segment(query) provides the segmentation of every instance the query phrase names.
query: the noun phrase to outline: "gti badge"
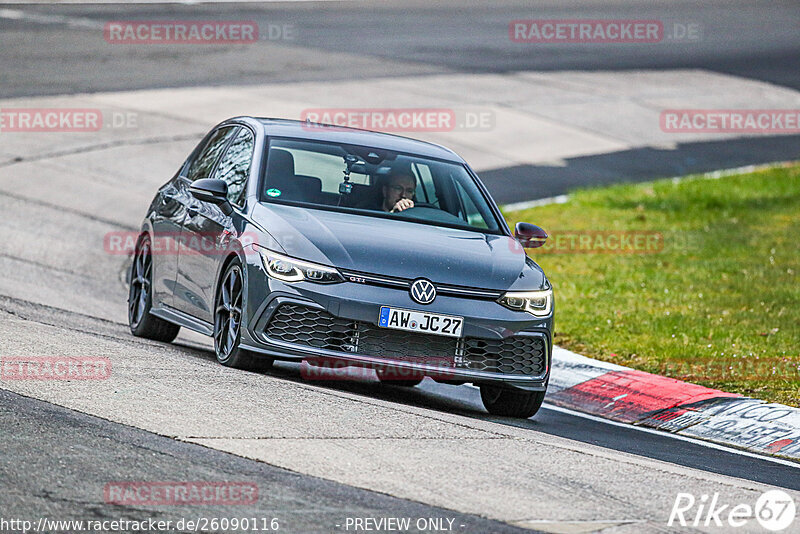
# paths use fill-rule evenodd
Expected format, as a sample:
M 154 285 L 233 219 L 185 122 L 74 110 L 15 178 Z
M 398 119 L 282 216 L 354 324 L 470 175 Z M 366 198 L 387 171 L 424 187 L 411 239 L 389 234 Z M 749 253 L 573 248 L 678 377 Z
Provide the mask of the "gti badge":
M 436 290 L 432 282 L 426 279 L 421 278 L 414 281 L 410 288 L 410 295 L 415 302 L 422 304 L 430 304 L 436 297 Z

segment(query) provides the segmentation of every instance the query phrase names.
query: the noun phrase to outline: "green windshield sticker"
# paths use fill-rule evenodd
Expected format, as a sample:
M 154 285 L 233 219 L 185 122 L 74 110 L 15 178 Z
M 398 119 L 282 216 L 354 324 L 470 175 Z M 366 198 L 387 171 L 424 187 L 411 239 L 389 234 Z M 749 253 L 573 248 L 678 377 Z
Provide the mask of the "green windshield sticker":
M 271 188 L 266 191 L 267 195 L 271 197 L 277 197 L 281 195 L 281 191 L 279 189 Z

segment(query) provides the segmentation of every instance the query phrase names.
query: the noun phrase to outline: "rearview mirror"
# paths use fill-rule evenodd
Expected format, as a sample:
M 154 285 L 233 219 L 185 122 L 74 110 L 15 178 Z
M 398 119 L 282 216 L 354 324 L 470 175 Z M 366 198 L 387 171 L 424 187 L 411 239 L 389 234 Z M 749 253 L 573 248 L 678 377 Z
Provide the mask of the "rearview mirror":
M 197 199 L 204 202 L 208 202 L 217 205 L 222 210 L 225 215 L 230 215 L 233 210 L 227 198 L 228 191 L 228 187 L 225 181 L 217 179 L 200 179 L 192 183 L 190 187 L 190 193 Z
M 520 243 L 525 248 L 537 248 L 543 246 L 548 238 L 548 234 L 541 227 L 525 222 L 518 222 L 515 227 L 515 236 Z

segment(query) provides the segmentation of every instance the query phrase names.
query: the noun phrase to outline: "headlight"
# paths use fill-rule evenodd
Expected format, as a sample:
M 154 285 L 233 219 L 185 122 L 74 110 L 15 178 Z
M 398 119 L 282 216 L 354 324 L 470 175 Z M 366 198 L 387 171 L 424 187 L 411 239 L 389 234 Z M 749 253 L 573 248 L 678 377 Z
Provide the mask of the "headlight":
M 553 296 L 552 289 L 547 290 L 520 292 L 507 292 L 497 301 L 502 305 L 510 309 L 518 311 L 525 311 L 535 316 L 542 317 L 548 316 L 551 313 Z
M 318 283 L 333 283 L 344 282 L 343 278 L 335 268 L 320 265 L 288 257 L 274 252 L 262 247 L 257 247 L 263 261 L 266 271 L 270 276 L 279 280 L 289 282 L 308 281 Z

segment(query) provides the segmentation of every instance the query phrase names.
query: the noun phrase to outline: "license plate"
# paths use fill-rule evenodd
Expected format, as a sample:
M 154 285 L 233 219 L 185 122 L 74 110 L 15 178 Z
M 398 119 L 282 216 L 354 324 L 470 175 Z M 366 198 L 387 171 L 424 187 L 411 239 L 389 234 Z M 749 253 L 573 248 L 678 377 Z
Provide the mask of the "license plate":
M 463 317 L 453 316 L 401 309 L 383 306 L 380 310 L 379 327 L 453 337 L 460 337 L 463 325 Z

